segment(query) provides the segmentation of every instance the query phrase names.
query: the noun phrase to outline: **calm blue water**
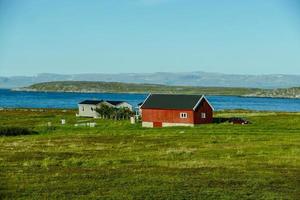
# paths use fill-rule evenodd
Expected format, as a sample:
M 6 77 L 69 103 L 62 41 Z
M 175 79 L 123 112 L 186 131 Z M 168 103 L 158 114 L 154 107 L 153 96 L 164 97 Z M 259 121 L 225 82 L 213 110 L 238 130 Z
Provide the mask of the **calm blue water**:
M 7 108 L 77 108 L 77 103 L 84 100 L 89 99 L 121 100 L 126 101 L 135 106 L 146 98 L 147 94 L 124 94 L 102 93 L 74 93 L 46 92 L 28 92 L 12 91 L 4 89 L 0 89 L 0 107 Z M 285 111 L 300 112 L 300 99 L 267 98 L 254 98 L 231 96 L 206 96 L 210 101 L 216 110 L 231 109 L 245 109 L 258 110 L 281 111 Z

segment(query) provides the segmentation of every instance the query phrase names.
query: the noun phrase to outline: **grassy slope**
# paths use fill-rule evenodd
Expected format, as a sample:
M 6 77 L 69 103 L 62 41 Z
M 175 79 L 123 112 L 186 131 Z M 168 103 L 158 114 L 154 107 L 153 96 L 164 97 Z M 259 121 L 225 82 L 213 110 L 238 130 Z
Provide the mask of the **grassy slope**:
M 195 94 L 218 95 L 245 95 L 254 93 L 262 91 L 259 89 L 250 88 L 246 88 L 208 87 L 202 87 L 180 86 L 172 86 L 152 84 L 139 84 L 129 83 L 107 82 L 97 82 L 75 81 L 57 81 L 59 82 L 38 83 L 26 88 L 41 91 L 68 91 L 99 92 L 110 92 L 146 93 L 152 92 L 153 93 L 174 93 Z
M 41 132 L 41 135 L 10 137 L 0 137 L 0 198 L 17 199 L 40 199 L 44 198 L 71 199 L 107 198 L 118 199 L 263 199 L 297 199 L 300 195 L 299 189 L 300 167 L 300 114 L 263 112 L 259 113 L 245 112 L 218 112 L 217 117 L 244 116 L 251 120 L 253 124 L 245 126 L 226 124 L 213 124 L 190 128 L 143 129 L 138 125 L 131 125 L 126 121 L 97 120 L 99 126 L 95 128 L 75 127 L 70 125 L 81 119 L 74 118 L 75 111 L 48 110 L 47 112 L 16 111 L 0 111 L 0 124 L 4 126 L 17 125 L 31 127 Z M 56 130 L 48 130 L 44 127 L 49 120 L 56 126 Z M 69 125 L 63 127 L 58 124 L 60 118 L 66 118 Z

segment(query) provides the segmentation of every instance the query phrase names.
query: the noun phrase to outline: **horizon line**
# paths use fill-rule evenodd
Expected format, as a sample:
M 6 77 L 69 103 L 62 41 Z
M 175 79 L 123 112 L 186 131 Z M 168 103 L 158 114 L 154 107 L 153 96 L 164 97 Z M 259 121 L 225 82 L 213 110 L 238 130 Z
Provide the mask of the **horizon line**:
M 91 72 L 87 73 L 63 73 L 45 72 L 28 75 L 8 75 L 0 76 L 1 77 L 9 78 L 14 77 L 37 77 L 41 75 L 66 75 L 64 76 L 71 75 L 75 75 L 73 76 L 82 75 L 112 75 L 139 74 L 161 74 L 165 73 L 174 74 L 195 73 L 209 73 L 213 74 L 232 75 L 251 76 L 263 76 L 274 75 L 281 76 L 279 75 L 286 76 L 300 76 L 300 74 L 277 73 L 262 73 L 258 74 L 248 73 L 228 73 L 220 72 L 204 71 L 201 70 L 197 71 L 184 71 L 178 72 L 166 71 L 146 72 L 115 72 L 105 73 L 99 72 L 95 73 Z

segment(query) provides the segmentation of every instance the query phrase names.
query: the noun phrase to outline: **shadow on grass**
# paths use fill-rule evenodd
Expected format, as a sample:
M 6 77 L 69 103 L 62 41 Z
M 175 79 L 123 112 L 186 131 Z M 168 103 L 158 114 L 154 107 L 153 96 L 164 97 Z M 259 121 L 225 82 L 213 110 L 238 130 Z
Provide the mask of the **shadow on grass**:
M 0 127 L 0 136 L 14 136 L 25 135 L 29 135 L 38 134 L 38 132 L 31 130 L 27 128 L 19 127 Z
M 230 118 L 218 117 L 214 118 L 213 119 L 213 123 L 217 123 L 216 124 L 228 122 Z
M 219 124 L 221 123 L 225 123 L 227 122 L 233 124 L 243 124 L 241 125 L 247 124 L 251 124 L 251 122 L 244 118 L 237 117 L 223 118 L 225 117 L 220 117 L 218 118 L 213 118 L 213 123 Z

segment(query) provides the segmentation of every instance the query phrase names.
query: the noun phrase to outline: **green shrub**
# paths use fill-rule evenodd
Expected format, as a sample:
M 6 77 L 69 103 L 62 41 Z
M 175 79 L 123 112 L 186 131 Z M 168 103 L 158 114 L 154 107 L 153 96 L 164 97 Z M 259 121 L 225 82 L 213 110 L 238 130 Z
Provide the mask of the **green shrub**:
M 26 135 L 37 134 L 37 132 L 29 129 L 28 128 L 18 127 L 0 127 L 0 136 L 11 136 Z
M 127 108 L 114 108 L 104 104 L 100 106 L 102 107 L 96 109 L 96 111 L 100 116 L 104 118 L 115 119 L 129 119 L 132 115 L 133 117 L 135 113 Z

